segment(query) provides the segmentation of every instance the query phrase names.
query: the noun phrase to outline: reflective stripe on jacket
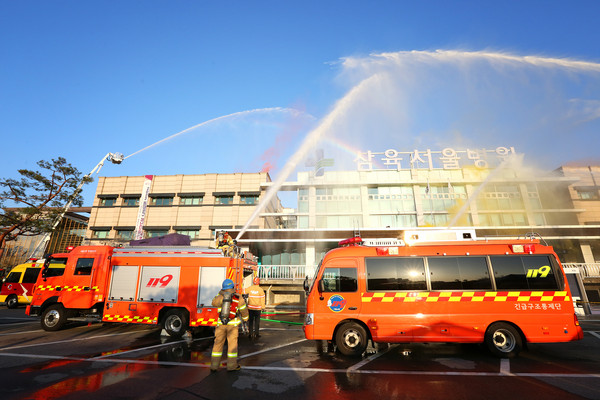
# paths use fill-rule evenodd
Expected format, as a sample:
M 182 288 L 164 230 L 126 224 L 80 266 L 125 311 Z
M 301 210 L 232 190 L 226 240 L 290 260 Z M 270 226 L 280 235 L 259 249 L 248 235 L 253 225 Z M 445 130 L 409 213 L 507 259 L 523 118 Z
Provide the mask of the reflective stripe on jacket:
M 228 321 L 227 325 L 233 326 L 237 326 L 241 323 L 240 314 L 243 321 L 248 321 L 249 317 L 248 309 L 243 297 L 237 294 L 233 294 L 232 299 L 231 311 L 234 313 L 233 317 Z M 223 293 L 229 292 L 234 293 L 234 289 L 229 289 L 225 290 L 221 290 L 217 296 L 212 300 L 212 305 L 218 308 L 218 313 L 220 316 L 221 309 L 223 302 Z M 218 317 L 217 326 L 223 325 L 223 324 L 220 318 Z
M 246 291 L 248 294 L 248 308 L 254 310 L 263 310 L 265 307 L 265 293 L 263 289 L 258 285 L 251 285 Z

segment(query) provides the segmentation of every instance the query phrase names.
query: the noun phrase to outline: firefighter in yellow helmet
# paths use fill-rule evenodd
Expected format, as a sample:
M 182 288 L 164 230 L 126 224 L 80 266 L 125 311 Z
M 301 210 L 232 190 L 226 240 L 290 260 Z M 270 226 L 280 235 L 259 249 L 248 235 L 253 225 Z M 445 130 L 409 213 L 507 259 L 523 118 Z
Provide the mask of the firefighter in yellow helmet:
M 235 243 L 231 236 L 226 232 L 222 231 L 218 233 L 216 240 L 216 245 L 218 249 L 222 250 L 223 254 L 227 257 L 232 257 Z
M 216 297 L 212 301 L 212 305 L 218 308 L 219 317 L 215 333 L 215 338 L 211 356 L 211 372 L 215 372 L 218 368 L 222 357 L 225 340 L 227 340 L 227 371 L 236 371 L 241 369 L 237 361 L 238 351 L 238 343 L 239 327 L 241 320 L 248 321 L 249 315 L 247 307 L 243 297 L 235 292 L 234 283 L 231 279 L 225 279 L 222 285 L 222 289 Z

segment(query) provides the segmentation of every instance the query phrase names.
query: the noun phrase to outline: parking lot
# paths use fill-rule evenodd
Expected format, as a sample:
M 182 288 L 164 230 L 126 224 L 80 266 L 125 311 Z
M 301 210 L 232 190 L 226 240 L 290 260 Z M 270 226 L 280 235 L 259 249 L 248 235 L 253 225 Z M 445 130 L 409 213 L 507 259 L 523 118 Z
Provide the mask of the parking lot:
M 210 373 L 209 368 L 212 339 L 210 332 L 179 340 L 161 336 L 159 328 L 143 325 L 94 324 L 73 325 L 53 333 L 41 331 L 38 319 L 26 317 L 23 309 L 10 310 L 0 307 L 0 398 L 5 399 L 107 399 L 221 399 L 225 398 L 248 399 L 374 398 L 423 399 L 471 399 L 475 398 L 496 399 L 518 398 L 539 399 L 600 399 L 600 319 L 597 314 L 581 322 L 586 334 L 581 342 L 531 345 L 516 359 L 497 359 L 479 345 L 439 344 L 398 344 L 373 348 L 361 358 L 349 358 L 328 350 L 326 344 L 304 340 L 301 324 L 302 315 L 276 315 L 261 324 L 261 337 L 254 341 L 241 336 L 239 352 L 242 371 L 229 373 L 223 368 L 216 373 Z

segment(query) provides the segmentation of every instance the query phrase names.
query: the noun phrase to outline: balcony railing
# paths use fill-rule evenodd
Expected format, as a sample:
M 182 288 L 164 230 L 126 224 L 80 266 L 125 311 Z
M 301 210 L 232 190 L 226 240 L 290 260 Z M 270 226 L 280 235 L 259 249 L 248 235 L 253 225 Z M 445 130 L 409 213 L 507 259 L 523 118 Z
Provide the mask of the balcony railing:
M 260 265 L 259 276 L 262 280 L 268 281 L 269 280 L 280 280 L 303 281 L 307 275 L 312 277 L 317 266 L 293 265 Z
M 568 268 L 578 268 L 582 278 L 600 278 L 600 263 L 563 263 L 563 267 Z

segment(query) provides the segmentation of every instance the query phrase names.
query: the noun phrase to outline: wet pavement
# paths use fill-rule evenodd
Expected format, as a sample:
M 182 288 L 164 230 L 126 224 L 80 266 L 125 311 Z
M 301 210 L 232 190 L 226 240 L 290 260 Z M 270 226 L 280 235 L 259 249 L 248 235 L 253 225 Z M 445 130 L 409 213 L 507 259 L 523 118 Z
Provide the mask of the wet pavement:
M 160 329 L 151 326 L 106 324 L 74 325 L 57 332 L 41 331 L 38 320 L 24 316 L 23 309 L 11 310 L 0 308 L 0 399 L 245 399 L 278 400 L 335 398 L 344 399 L 379 398 L 402 399 L 562 399 L 600 399 L 600 312 L 582 320 L 584 339 L 579 342 L 551 344 L 533 344 L 516 359 L 497 359 L 479 345 L 449 344 L 397 344 L 374 349 L 360 358 L 349 358 L 328 350 L 324 343 L 304 340 L 301 324 L 302 315 L 274 316 L 280 322 L 262 321 L 260 339 L 239 338 L 241 372 L 227 372 L 224 367 L 215 373 L 210 373 L 209 366 L 213 339 L 209 330 L 186 340 L 176 340 L 160 336 Z

